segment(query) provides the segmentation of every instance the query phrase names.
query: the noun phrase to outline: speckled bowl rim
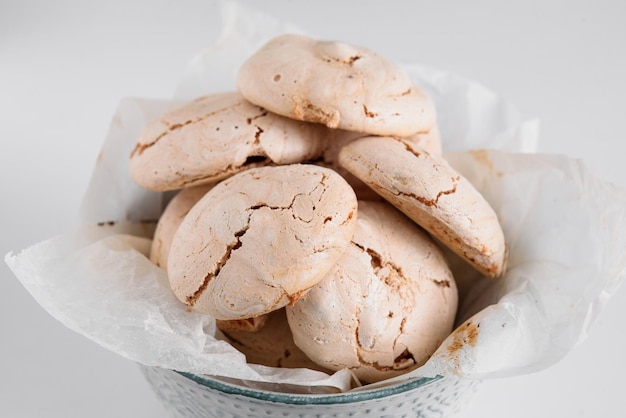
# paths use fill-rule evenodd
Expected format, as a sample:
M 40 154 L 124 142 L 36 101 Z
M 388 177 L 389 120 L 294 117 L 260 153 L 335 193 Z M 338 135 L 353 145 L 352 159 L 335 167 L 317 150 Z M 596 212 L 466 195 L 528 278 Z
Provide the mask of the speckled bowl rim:
M 176 371 L 180 375 L 193 381 L 203 386 L 231 395 L 237 395 L 260 400 L 286 404 L 301 405 L 319 405 L 355 403 L 383 398 L 402 393 L 433 383 L 443 378 L 443 376 L 437 376 L 430 378 L 417 378 L 393 385 L 374 389 L 334 394 L 294 394 L 275 392 L 248 388 L 216 380 L 206 376 L 202 376 L 189 373 Z

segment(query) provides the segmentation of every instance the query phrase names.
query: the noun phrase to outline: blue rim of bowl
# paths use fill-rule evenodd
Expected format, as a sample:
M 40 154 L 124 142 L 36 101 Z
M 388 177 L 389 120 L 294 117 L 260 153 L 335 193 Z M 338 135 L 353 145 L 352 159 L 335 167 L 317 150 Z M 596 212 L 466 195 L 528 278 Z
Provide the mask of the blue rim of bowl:
M 443 378 L 444 377 L 439 375 L 431 378 L 415 378 L 399 384 L 368 390 L 364 390 L 356 392 L 348 392 L 336 394 L 293 394 L 252 389 L 216 380 L 209 377 L 201 376 L 185 372 L 175 371 L 180 375 L 189 379 L 201 385 L 227 394 L 247 397 L 270 402 L 299 405 L 342 404 L 352 403 L 383 398 L 412 390 L 416 388 L 430 384 Z

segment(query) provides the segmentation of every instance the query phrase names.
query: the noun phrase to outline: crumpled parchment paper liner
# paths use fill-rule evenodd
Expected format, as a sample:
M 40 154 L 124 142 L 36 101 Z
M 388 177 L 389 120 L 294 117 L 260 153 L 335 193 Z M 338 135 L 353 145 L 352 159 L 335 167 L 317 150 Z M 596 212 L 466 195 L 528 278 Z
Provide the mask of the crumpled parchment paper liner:
M 294 375 L 293 371 L 246 364 L 245 357 L 226 342 L 215 338 L 215 322 L 211 317 L 194 312 L 178 301 L 170 290 L 166 273 L 152 264 L 148 258 L 150 240 L 141 236 L 151 236 L 153 228 L 148 224 L 120 222 L 83 227 L 72 233 L 37 244 L 23 251 L 17 256 L 7 255 L 7 261 L 12 269 L 33 296 L 50 314 L 73 330 L 87 336 L 104 347 L 133 360 L 149 365 L 202 374 L 209 374 L 234 377 L 240 379 L 299 384 L 310 380 L 319 386 L 337 387 L 343 390 L 349 389 L 350 374 L 345 371 L 329 378 L 326 374 L 311 370 L 301 369 Z
M 479 277 L 455 260 L 454 271 L 465 288 L 461 311 L 463 322 L 425 365 L 406 375 L 374 385 L 386 385 L 415 376 L 456 374 L 477 378 L 526 373 L 553 364 L 583 338 L 604 303 L 617 288 L 624 276 L 626 229 L 623 215 L 626 204 L 625 192 L 595 179 L 580 162 L 563 157 L 519 153 L 534 151 L 538 133 L 538 121 L 524 121 L 513 106 L 484 87 L 456 75 L 409 64 L 405 67 L 414 81 L 430 94 L 437 107 L 445 150 L 453 166 L 470 179 L 494 207 L 502 221 L 510 251 L 509 270 L 504 278 L 493 282 Z M 246 364 L 242 355 L 220 339 L 212 318 L 189 311 L 170 292 L 164 272 L 151 264 L 145 256 L 154 225 L 169 195 L 146 191 L 135 185 L 128 175 L 128 158 L 143 124 L 186 99 L 219 90 L 234 88 L 234 74 L 241 60 L 267 39 L 283 31 L 288 25 L 240 8 L 236 3 L 223 3 L 225 30 L 219 41 L 192 61 L 173 102 L 127 98 L 121 103 L 99 157 L 80 212 L 80 226 L 72 232 L 35 245 L 15 255 L 9 252 L 5 260 L 26 288 L 49 313 L 69 327 L 122 356 L 146 365 L 244 380 L 246 385 L 289 390 L 300 385 L 295 391 L 347 391 L 353 386 L 351 373 L 342 371 L 330 376 L 313 370 L 272 368 Z M 466 152 L 478 148 L 497 148 L 501 151 Z M 263 22 L 263 31 L 255 30 L 256 22 Z
M 454 374 L 478 379 L 517 375 L 536 371 L 554 364 L 587 336 L 590 327 L 610 297 L 617 289 L 626 275 L 626 191 L 593 176 L 581 161 L 558 155 L 508 153 L 496 150 L 479 150 L 445 155 L 449 162 L 478 188 L 497 213 L 503 228 L 510 254 L 506 275 L 497 281 L 488 279 L 458 265 L 454 275 L 471 275 L 472 285 L 460 306 L 461 323 L 424 366 L 406 375 L 385 381 L 385 385 L 412 377 Z

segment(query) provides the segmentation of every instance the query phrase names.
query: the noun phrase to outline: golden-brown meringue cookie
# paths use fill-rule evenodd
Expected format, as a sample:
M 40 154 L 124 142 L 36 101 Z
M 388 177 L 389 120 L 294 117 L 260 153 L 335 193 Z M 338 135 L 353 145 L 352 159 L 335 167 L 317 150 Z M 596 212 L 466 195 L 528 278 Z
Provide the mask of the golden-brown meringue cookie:
M 213 184 L 208 184 L 184 189 L 179 192 L 172 198 L 159 218 L 152 242 L 150 254 L 150 260 L 156 265 L 167 271 L 167 261 L 170 248 L 173 237 L 181 222 L 189 211 L 213 186 Z
M 451 332 L 457 307 L 457 290 L 454 280 L 440 249 L 426 233 L 405 216 L 385 202 L 359 202 L 359 211 L 355 233 L 350 246 L 322 281 L 293 306 L 286 309 L 295 343 L 315 362 L 332 370 L 348 368 L 363 381 L 374 382 L 405 373 L 423 364 Z
M 343 43 L 315 40 L 301 35 L 287 34 L 272 39 L 248 59 L 238 71 L 237 88 L 249 101 L 279 114 L 299 120 L 322 123 L 331 128 L 337 128 L 377 135 L 390 135 L 407 136 L 420 132 L 429 132 L 435 123 L 436 112 L 432 101 L 417 87 L 413 84 L 405 72 L 398 66 L 372 51 Z
M 492 278 L 501 276 L 505 272 L 507 257 L 505 238 L 496 214 L 489 204 L 470 182 L 453 169 L 443 158 L 427 152 L 410 141 L 388 137 L 364 137 L 350 143 L 340 150 L 339 161 L 341 165 L 416 222 L 453 251 L 462 257 L 483 274 Z
M 357 201 L 353 191 L 341 176 L 329 169 L 313 165 L 294 165 L 253 168 L 233 176 L 217 184 L 192 208 L 179 227 L 172 242 L 168 260 L 168 272 L 172 289 L 179 299 L 193 308 L 221 320 L 242 319 L 256 316 L 278 309 L 296 301 L 321 279 L 343 252 L 352 237 L 356 221 Z
M 222 329 L 223 333 L 232 345 L 245 355 L 248 363 L 259 364 L 271 367 L 292 368 L 305 368 L 327 372 L 329 371 L 318 365 L 308 358 L 295 344 L 286 318 L 285 309 L 279 309 L 266 315 L 267 319 L 263 327 L 256 332 L 248 332 L 244 330 Z
M 150 259 L 156 265 L 167 271 L 167 262 L 170 248 L 173 237 L 183 219 L 191 209 L 214 185 L 210 184 L 183 189 L 177 193 L 170 201 L 159 219 L 153 238 L 150 250 Z M 265 324 L 268 315 L 262 315 L 257 317 L 228 321 L 217 320 L 216 325 L 221 330 L 232 330 L 252 332 L 257 331 Z
M 427 132 L 419 133 L 413 135 L 405 138 L 406 140 L 411 142 L 418 146 L 422 149 L 426 151 L 430 154 L 440 156 L 443 154 L 443 148 L 441 136 L 439 128 L 436 124 L 431 130 Z
M 255 333 L 262 329 L 266 324 L 270 314 L 266 314 L 250 318 L 233 320 L 216 320 L 216 327 L 222 331 L 229 332 Z
M 348 183 L 352 186 L 359 200 L 378 201 L 383 200 L 383 198 L 363 182 L 339 164 L 338 155 L 341 149 L 346 145 L 355 140 L 369 135 L 357 132 L 337 129 L 329 129 L 325 149 L 321 160 L 318 164 L 331 168 L 336 171 L 345 178 Z M 418 145 L 432 154 L 438 155 L 442 155 L 442 145 L 438 127 L 436 125 L 428 132 L 415 134 L 405 138 L 406 140 Z
M 130 173 L 135 182 L 145 188 L 156 191 L 171 190 L 214 182 L 251 167 L 265 165 L 298 163 L 319 157 L 323 153 L 326 130 L 319 125 L 300 122 L 277 115 L 250 103 L 235 91 L 201 97 L 149 123 L 143 131 L 131 155 L 130 164 Z

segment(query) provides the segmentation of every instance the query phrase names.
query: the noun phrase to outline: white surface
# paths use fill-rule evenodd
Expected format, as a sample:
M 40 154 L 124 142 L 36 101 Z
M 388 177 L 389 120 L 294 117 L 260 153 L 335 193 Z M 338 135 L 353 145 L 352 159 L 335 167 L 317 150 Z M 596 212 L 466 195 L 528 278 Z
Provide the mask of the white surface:
M 167 2 L 163 1 L 103 2 L 92 6 L 82 2 L 11 1 L 0 4 L 0 176 L 4 193 L 1 222 L 0 253 L 16 250 L 69 229 L 118 100 L 125 96 L 165 98 L 171 96 L 188 59 L 214 40 L 219 30 L 217 4 L 209 1 Z M 534 0 L 507 7 L 501 2 L 433 2 L 363 1 L 357 7 L 335 1 L 298 2 L 264 0 L 257 7 L 290 20 L 318 38 L 336 39 L 367 46 L 397 61 L 418 61 L 478 80 L 517 104 L 526 115 L 542 118 L 541 151 L 561 153 L 582 158 L 601 177 L 626 188 L 626 170 L 621 162 L 626 149 L 626 126 L 621 122 L 626 94 L 626 29 L 623 24 L 626 3 L 615 1 L 570 2 Z M 0 268 L 0 329 L 3 335 L 0 353 L 0 417 L 55 417 L 166 416 L 135 365 L 99 347 L 53 320 L 38 306 L 3 264 Z M 621 381 L 626 369 L 626 337 L 621 319 L 626 316 L 626 290 L 621 289 L 594 325 L 590 338 L 554 367 L 532 375 L 486 382 L 464 417 L 621 417 L 626 407 Z

